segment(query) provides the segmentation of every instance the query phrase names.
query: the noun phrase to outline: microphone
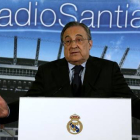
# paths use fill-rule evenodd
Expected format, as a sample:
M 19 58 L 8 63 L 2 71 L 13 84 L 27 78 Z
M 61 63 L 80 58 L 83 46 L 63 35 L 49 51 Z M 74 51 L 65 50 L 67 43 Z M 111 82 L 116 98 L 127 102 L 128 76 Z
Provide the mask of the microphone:
M 100 91 L 97 87 L 93 86 L 89 81 L 88 84 L 91 88 L 91 89 L 95 94 L 96 95 L 100 97 L 101 95 Z
M 113 95 L 109 93 L 112 91 L 110 90 L 112 89 L 107 88 L 103 89 L 105 88 L 98 88 L 95 86 L 93 86 L 89 81 L 88 83 L 92 90 L 95 94 L 93 94 L 97 96 L 98 97 L 102 97 L 100 98 L 107 97 L 115 97 L 110 95 Z
M 68 85 L 69 81 L 68 81 L 66 82 L 57 90 L 53 93 L 53 96 L 59 92 L 64 88 L 64 85 L 65 87 L 67 83 Z

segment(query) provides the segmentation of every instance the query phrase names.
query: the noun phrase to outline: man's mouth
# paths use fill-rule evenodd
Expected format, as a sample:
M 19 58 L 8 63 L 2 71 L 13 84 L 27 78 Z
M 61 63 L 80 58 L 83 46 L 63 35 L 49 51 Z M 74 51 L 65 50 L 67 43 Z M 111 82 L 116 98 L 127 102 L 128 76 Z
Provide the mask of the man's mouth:
M 78 54 L 80 52 L 71 52 L 70 54 L 74 55 L 72 54 Z

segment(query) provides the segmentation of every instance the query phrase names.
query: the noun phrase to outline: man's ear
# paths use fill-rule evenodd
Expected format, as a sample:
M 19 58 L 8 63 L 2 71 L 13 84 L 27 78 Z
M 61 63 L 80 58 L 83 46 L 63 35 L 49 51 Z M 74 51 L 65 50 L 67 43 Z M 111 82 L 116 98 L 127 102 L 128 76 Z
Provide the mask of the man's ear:
M 92 40 L 89 40 L 89 50 L 92 48 L 93 42 Z

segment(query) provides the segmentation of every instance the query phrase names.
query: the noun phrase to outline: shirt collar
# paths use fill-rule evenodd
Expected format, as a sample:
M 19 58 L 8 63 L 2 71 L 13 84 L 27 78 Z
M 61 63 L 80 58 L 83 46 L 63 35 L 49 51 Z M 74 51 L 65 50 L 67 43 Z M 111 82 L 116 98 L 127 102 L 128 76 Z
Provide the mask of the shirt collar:
M 76 65 L 74 65 L 68 62 L 69 71 L 73 69 L 72 68 Z M 84 69 L 86 65 L 87 60 L 86 62 L 82 63 L 81 66 L 83 66 Z

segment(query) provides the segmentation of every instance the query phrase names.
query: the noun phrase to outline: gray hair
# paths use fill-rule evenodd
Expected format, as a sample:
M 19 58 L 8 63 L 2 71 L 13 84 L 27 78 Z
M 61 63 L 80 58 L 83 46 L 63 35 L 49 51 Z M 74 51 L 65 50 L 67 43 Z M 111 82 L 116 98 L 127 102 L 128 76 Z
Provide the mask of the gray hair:
M 87 34 L 89 40 L 91 40 L 92 39 L 90 30 L 85 24 L 73 21 L 74 22 L 71 22 L 67 23 L 63 29 L 62 28 L 61 37 L 61 42 L 63 42 L 63 37 L 64 33 L 66 30 L 67 29 L 70 27 L 76 26 L 80 26 L 83 27 Z

